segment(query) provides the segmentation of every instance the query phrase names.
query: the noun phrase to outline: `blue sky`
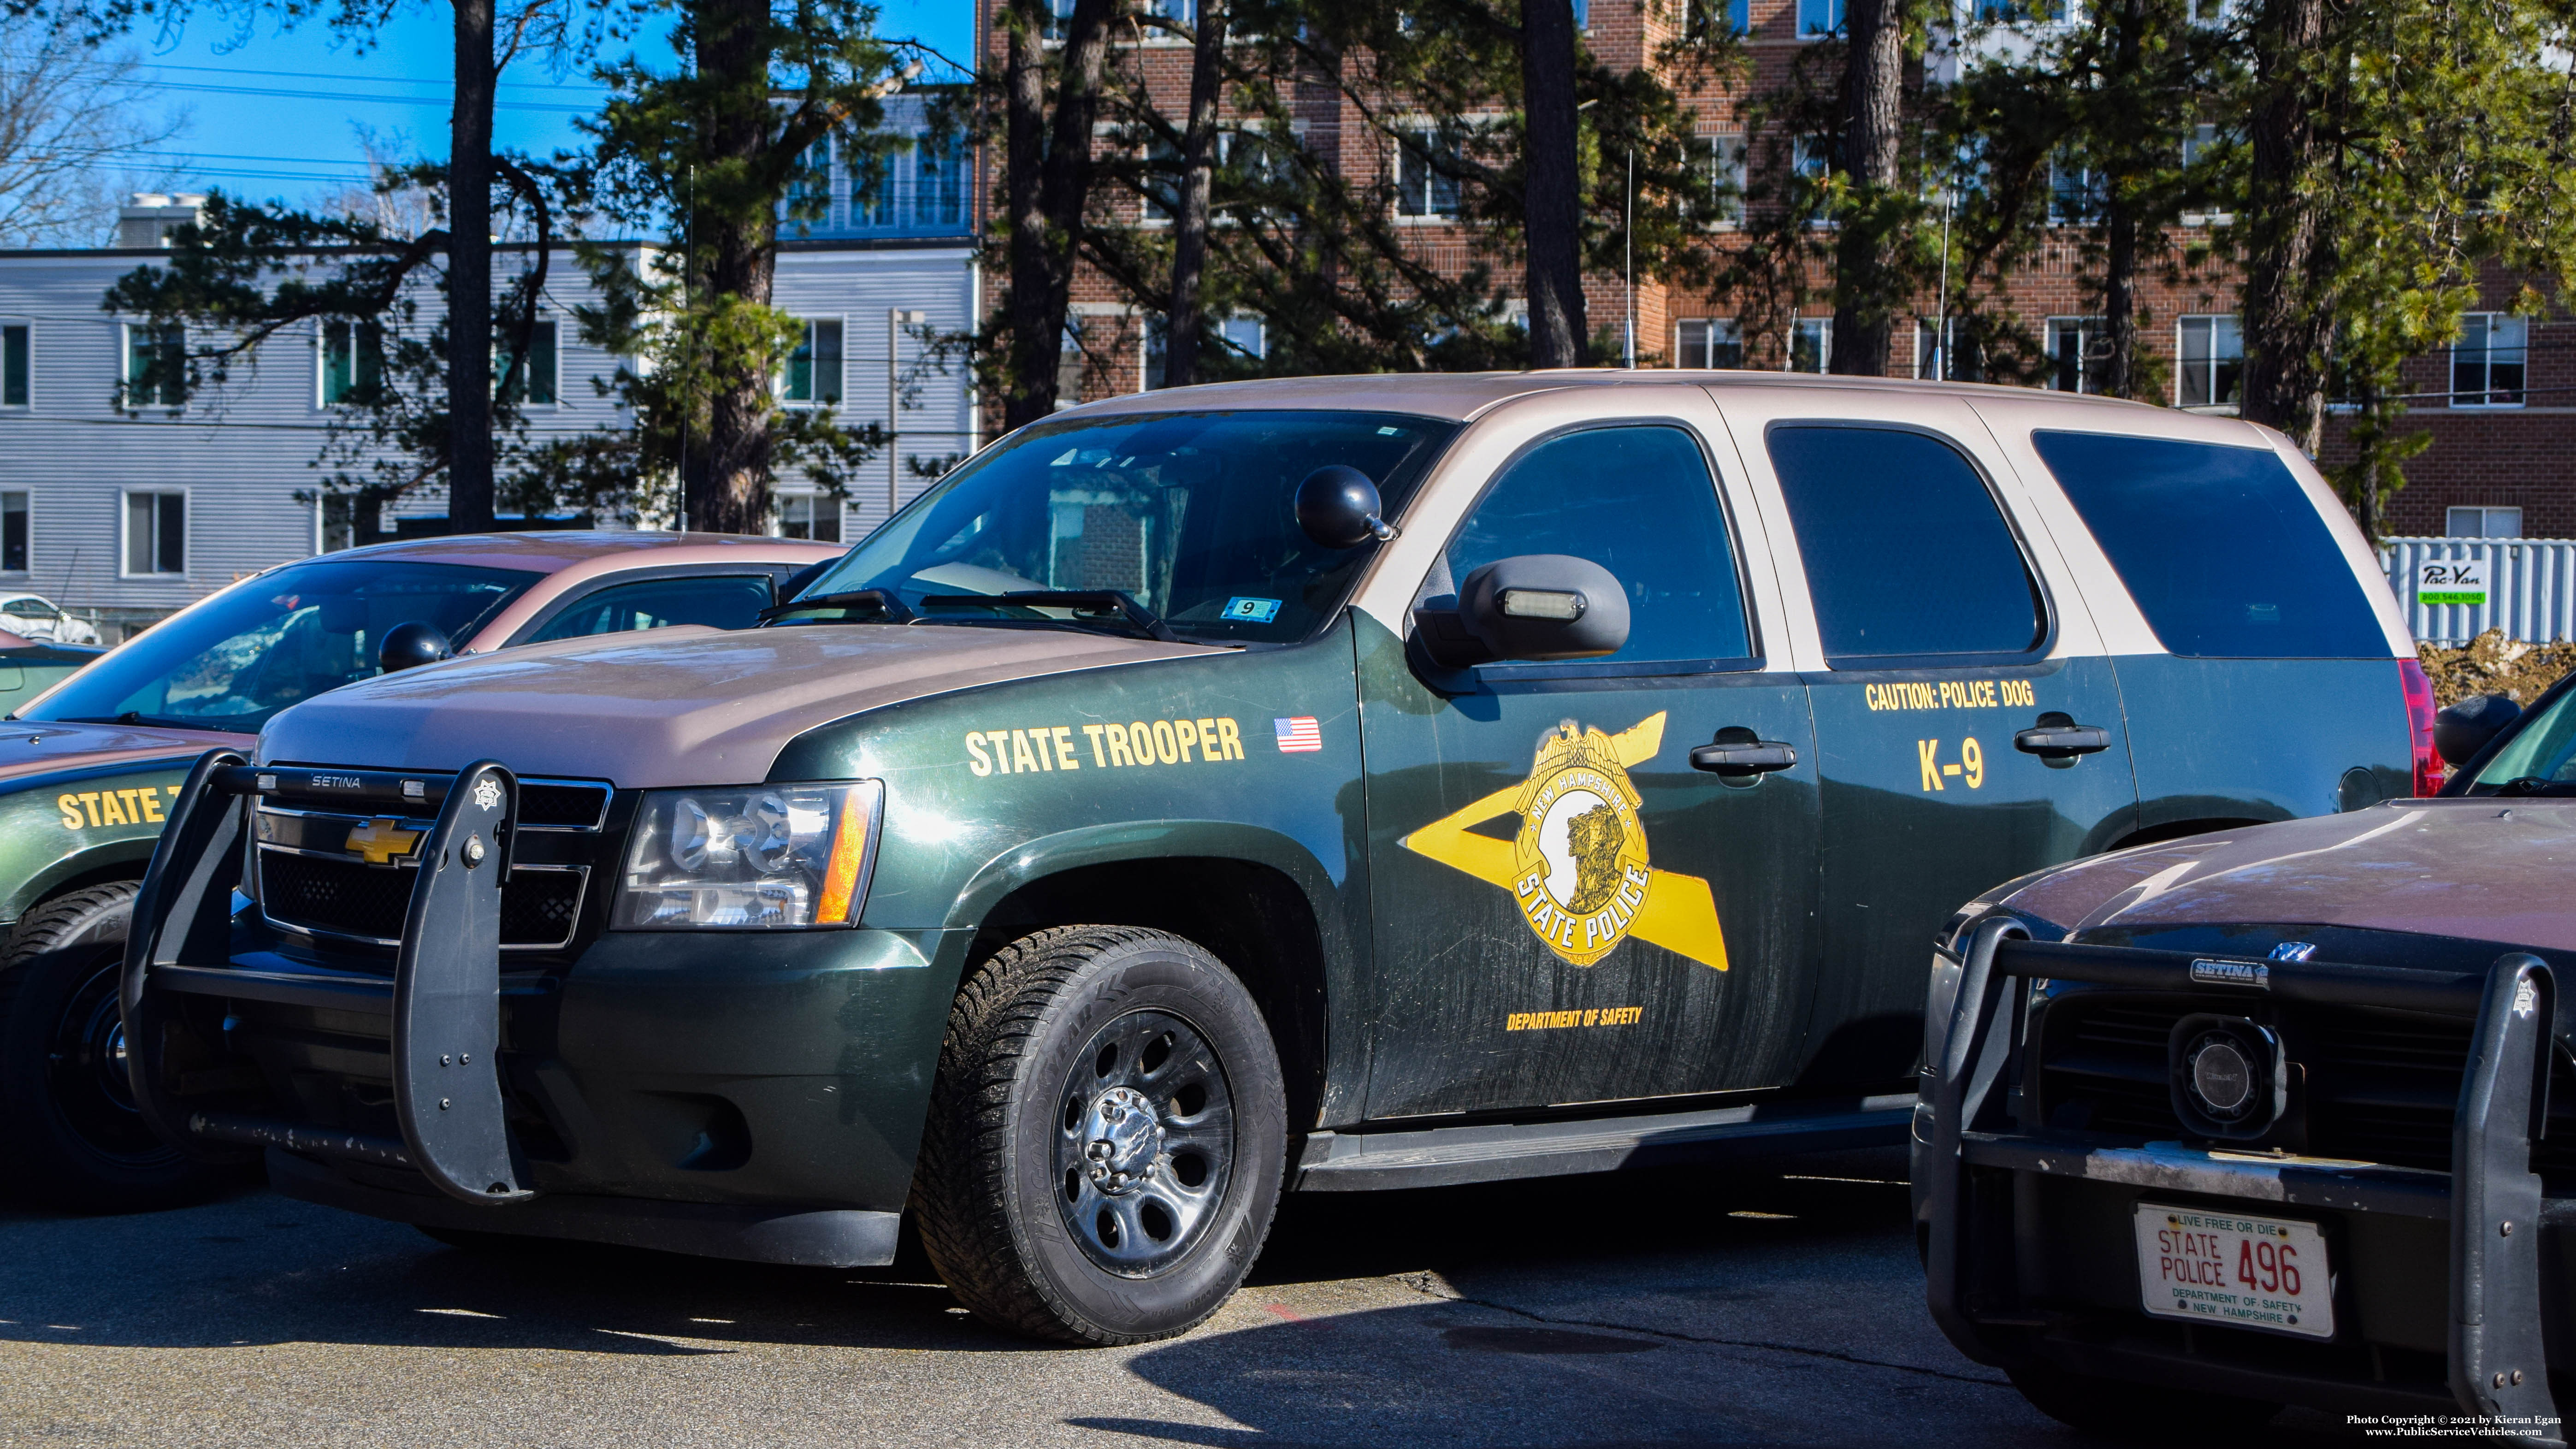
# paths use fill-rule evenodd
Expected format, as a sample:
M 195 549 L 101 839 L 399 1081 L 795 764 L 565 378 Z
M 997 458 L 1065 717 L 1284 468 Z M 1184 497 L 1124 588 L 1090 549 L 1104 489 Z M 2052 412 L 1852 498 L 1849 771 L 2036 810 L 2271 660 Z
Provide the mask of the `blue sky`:
M 186 127 L 173 141 L 133 161 L 134 182 L 303 203 L 365 179 L 363 127 L 405 156 L 445 156 L 452 19 L 447 5 L 433 3 L 408 7 L 365 48 L 337 40 L 319 23 L 281 32 L 266 25 L 246 31 L 207 6 L 176 34 L 143 33 L 132 42 L 144 66 L 138 78 L 155 85 L 139 99 L 189 115 Z M 542 155 L 578 142 L 573 122 L 603 94 L 580 69 L 561 75 L 524 59 L 503 74 L 495 123 L 498 144 Z M 889 36 L 918 38 L 952 57 L 965 58 L 972 19 L 972 0 L 883 0 L 879 30 Z M 671 63 L 656 26 L 653 41 L 639 51 L 650 65 Z

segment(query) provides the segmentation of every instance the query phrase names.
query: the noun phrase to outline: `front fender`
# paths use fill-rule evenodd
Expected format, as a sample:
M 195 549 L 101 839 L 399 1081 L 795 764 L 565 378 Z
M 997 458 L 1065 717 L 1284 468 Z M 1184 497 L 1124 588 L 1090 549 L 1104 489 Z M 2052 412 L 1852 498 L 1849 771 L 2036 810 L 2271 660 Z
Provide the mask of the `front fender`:
M 166 809 L 183 783 L 193 756 L 136 766 L 132 763 L 42 774 L 13 780 L 0 796 L 0 924 L 13 923 L 69 882 L 111 874 L 141 875 L 166 820 Z
M 1317 903 L 1334 899 L 1338 890 L 1322 862 L 1295 838 L 1274 829 L 1238 822 L 1203 820 L 1148 820 L 1093 825 L 1057 832 L 1022 843 L 988 861 L 969 878 L 950 906 L 945 925 L 951 929 L 974 929 L 1008 894 L 1047 876 L 1089 866 L 1184 857 L 1231 859 L 1268 866 L 1287 876 L 1304 895 L 1321 939 L 1332 944 L 1342 935 L 1330 913 L 1317 909 Z

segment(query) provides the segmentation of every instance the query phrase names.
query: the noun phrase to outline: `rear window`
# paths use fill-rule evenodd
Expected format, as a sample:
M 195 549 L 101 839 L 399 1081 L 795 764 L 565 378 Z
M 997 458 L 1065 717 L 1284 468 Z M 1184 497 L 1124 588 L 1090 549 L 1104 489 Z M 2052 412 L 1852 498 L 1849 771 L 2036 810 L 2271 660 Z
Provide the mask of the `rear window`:
M 2105 434 L 2038 431 L 2033 445 L 2065 491 L 2167 650 L 2176 655 L 2221 658 L 2386 658 L 2391 649 L 2367 598 L 2328 527 L 2291 471 L 2268 449 Z

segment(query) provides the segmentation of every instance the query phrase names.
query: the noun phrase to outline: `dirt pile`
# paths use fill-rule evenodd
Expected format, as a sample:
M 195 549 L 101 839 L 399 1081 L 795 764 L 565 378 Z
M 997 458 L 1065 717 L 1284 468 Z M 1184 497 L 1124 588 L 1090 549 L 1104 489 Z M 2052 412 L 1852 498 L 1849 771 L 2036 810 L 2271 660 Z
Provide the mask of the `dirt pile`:
M 2535 645 L 2507 638 L 2501 629 L 2493 629 L 2457 649 L 2418 644 L 2422 667 L 2433 685 L 2438 706 L 2446 706 L 2477 694 L 2501 694 L 2527 706 L 2553 683 L 2576 666 L 2576 642 Z

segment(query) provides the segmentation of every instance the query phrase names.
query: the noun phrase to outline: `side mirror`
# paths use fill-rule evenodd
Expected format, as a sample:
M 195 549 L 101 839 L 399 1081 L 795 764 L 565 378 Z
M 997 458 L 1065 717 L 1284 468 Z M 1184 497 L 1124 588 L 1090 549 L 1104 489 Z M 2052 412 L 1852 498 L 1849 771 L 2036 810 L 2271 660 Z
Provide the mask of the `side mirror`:
M 441 630 L 426 622 L 412 621 L 396 625 L 386 632 L 379 650 L 378 662 L 382 671 L 388 674 L 412 667 L 443 661 L 452 657 L 452 646 Z
M 1417 637 L 1433 664 L 1451 669 L 1504 660 L 1543 662 L 1595 658 L 1615 653 L 1628 639 L 1631 621 L 1627 594 L 1618 580 L 1599 564 L 1566 555 L 1523 555 L 1497 560 L 1471 571 L 1461 586 L 1455 609 L 1424 608 L 1416 611 Z
M 1332 549 L 1349 549 L 1373 540 L 1384 542 L 1397 537 L 1397 530 L 1381 518 L 1382 501 L 1372 481 L 1358 469 L 1343 465 L 1326 465 L 1309 474 L 1298 486 L 1293 507 L 1299 527 L 1315 544 Z
M 2451 705 L 2437 713 L 2434 730 L 2436 752 L 2455 769 L 2464 766 L 2519 718 L 2522 712 L 2519 705 L 2503 695 L 2477 695 Z

